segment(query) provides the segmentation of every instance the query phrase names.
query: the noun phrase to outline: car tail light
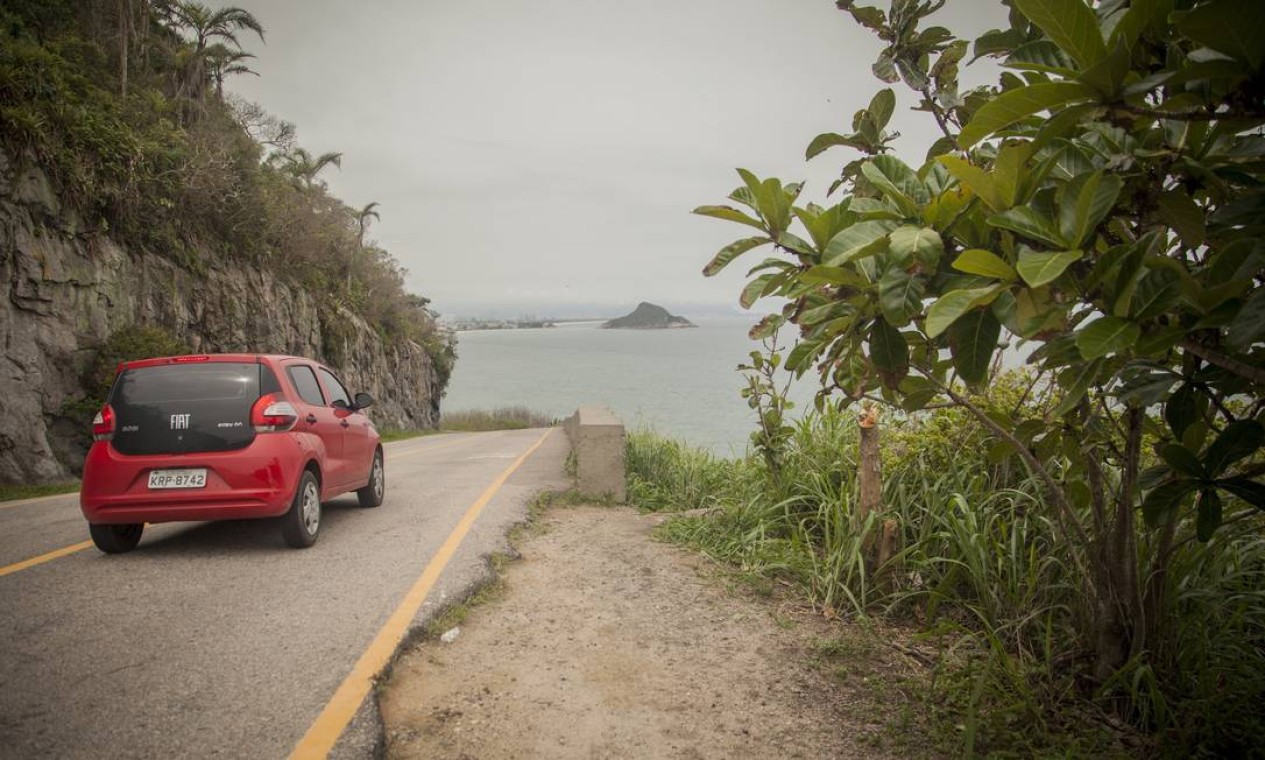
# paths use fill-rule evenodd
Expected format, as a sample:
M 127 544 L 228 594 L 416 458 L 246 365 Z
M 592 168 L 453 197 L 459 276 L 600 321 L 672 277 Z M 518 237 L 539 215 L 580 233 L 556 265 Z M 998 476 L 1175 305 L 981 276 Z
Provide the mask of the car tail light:
M 92 422 L 92 433 L 94 441 L 108 441 L 112 439 L 115 429 L 115 415 L 111 406 L 107 403 L 95 416 Z
M 279 394 L 271 393 L 261 396 L 254 404 L 251 411 L 251 424 L 257 432 L 272 432 L 289 430 L 297 422 L 298 412 L 292 404 Z
M 181 364 L 188 363 L 204 362 L 209 361 L 209 356 L 203 355 L 192 355 L 190 356 L 184 356 L 174 357 L 172 360 L 173 363 Z

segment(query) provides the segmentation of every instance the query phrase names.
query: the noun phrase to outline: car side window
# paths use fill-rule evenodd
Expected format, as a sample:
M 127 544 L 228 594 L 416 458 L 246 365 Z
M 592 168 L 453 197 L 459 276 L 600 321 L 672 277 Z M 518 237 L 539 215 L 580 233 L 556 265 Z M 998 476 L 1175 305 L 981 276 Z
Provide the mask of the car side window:
M 320 376 L 330 396 L 330 406 L 334 406 L 336 402 L 341 400 L 349 407 L 351 404 L 350 396 L 338 378 L 324 368 L 317 368 Z
M 311 405 L 320 406 L 325 405 L 319 385 L 311 367 L 304 365 L 295 365 L 287 368 L 287 373 L 303 401 Z

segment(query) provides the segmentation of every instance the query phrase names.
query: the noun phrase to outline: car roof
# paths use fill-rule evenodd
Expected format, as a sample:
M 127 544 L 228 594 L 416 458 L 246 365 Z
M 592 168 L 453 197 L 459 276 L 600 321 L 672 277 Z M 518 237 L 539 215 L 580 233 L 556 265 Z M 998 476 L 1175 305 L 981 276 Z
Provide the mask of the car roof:
M 233 362 L 240 363 L 277 362 L 293 360 L 307 361 L 317 364 L 321 362 L 303 357 L 279 354 L 209 353 L 150 358 L 120 362 L 116 371 L 130 369 L 177 364 L 212 362 Z

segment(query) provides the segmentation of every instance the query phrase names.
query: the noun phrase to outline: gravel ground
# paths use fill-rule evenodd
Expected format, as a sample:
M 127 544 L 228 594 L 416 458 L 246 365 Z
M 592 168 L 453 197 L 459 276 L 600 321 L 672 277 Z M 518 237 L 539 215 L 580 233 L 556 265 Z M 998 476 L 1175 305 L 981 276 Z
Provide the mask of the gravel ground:
M 736 590 L 705 559 L 651 539 L 650 532 L 660 519 L 625 508 L 554 508 L 540 518 L 540 530 L 519 545 L 523 559 L 508 566 L 495 600 L 472 611 L 452 644 L 429 639 L 401 657 L 380 695 L 389 758 L 761 758 L 884 757 L 881 725 L 863 679 L 841 679 L 810 663 L 824 626 L 779 609 L 774 601 Z

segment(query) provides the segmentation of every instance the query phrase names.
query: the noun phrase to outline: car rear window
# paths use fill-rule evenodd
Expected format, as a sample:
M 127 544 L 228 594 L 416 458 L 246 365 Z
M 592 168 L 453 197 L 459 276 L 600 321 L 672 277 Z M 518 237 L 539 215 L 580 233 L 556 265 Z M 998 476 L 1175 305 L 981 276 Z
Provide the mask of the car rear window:
M 113 446 L 123 454 L 157 454 L 231 450 L 249 445 L 255 434 L 249 418 L 251 407 L 261 394 L 261 389 L 276 389 L 277 383 L 270 369 L 259 363 L 206 362 L 194 364 L 176 364 L 126 369 L 117 379 L 109 401 L 117 417 Z

